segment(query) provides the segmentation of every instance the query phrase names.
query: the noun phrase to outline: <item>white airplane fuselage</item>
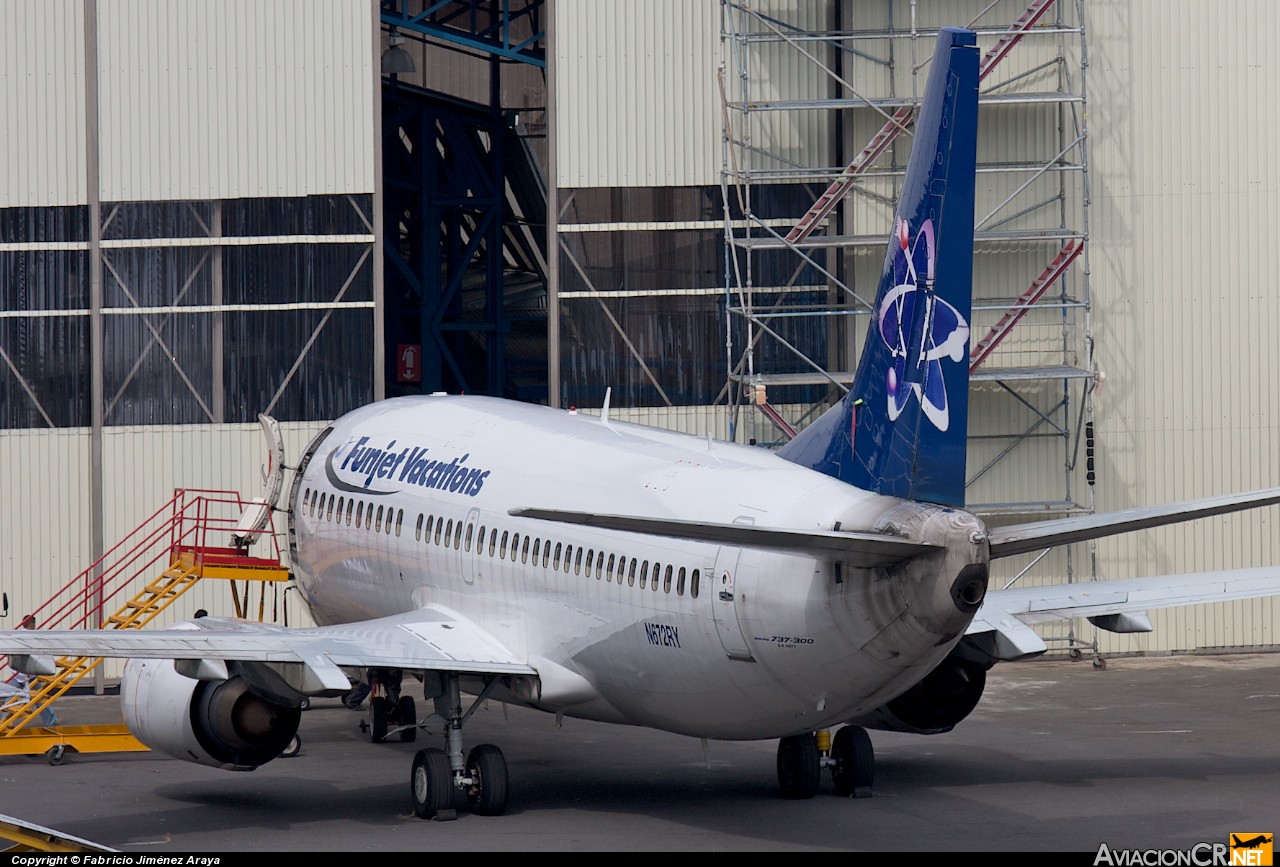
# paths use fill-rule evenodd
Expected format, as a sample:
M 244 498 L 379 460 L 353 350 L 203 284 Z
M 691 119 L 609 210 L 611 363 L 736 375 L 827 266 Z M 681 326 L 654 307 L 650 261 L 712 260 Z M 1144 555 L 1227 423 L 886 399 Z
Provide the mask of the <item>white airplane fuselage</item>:
M 530 705 L 569 716 L 647 726 L 702 737 L 752 740 L 811 731 L 868 713 L 912 686 L 950 652 L 972 617 L 954 602 L 952 584 L 965 565 L 987 563 L 983 524 L 968 513 L 871 494 L 779 458 L 769 451 L 535 406 L 481 397 L 433 396 L 385 401 L 343 416 L 310 455 L 294 490 L 292 534 L 297 580 L 319 624 L 347 623 L 435 606 L 474 623 L 539 672 L 539 689 L 522 697 Z M 836 563 L 836 555 L 753 546 L 741 547 L 511 516 L 509 510 L 534 506 L 812 531 L 872 531 L 946 547 L 896 567 L 867 569 Z

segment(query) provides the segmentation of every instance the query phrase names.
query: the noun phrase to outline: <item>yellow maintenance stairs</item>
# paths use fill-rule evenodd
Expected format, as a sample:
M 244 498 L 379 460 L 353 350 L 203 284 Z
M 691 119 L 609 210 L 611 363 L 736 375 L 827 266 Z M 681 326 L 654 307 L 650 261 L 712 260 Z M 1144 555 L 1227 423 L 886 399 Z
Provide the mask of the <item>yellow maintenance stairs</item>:
M 252 540 L 243 530 L 245 516 L 255 509 L 263 511 L 259 502 L 244 503 L 236 492 L 181 489 L 165 505 L 23 621 L 26 628 L 87 629 L 139 629 L 149 624 L 203 578 L 229 580 L 235 617 L 247 618 L 254 586 L 259 588 L 258 620 L 265 620 L 268 587 L 272 588 L 272 621 L 283 611 L 286 626 L 289 618 L 279 588 L 289 579 L 267 509 L 262 528 L 249 531 L 271 542 L 271 556 L 253 557 L 247 553 Z M 59 657 L 54 675 L 27 677 L 0 669 L 0 706 L 0 755 L 46 755 L 51 764 L 60 764 L 67 752 L 105 752 L 146 750 L 122 724 L 76 726 L 40 725 L 40 719 L 54 701 L 74 687 L 103 662 L 101 657 Z M 151 577 L 162 564 L 167 564 L 158 577 Z M 232 545 L 214 545 L 209 542 L 226 540 Z

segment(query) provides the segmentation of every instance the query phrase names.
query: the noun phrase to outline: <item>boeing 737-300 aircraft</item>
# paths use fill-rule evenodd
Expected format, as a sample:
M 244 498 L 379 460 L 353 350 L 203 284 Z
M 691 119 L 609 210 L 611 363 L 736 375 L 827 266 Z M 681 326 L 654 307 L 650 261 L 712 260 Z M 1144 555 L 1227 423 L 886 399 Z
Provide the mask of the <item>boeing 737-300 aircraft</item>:
M 934 734 L 949 731 L 976 707 L 990 666 L 1046 650 L 1032 624 L 1080 615 L 1117 632 L 1149 629 L 1148 608 L 1278 594 L 1280 568 L 1004 590 L 988 589 L 990 560 L 1112 534 L 1280 502 L 1280 489 L 994 529 L 963 508 L 979 57 L 973 32 L 947 28 L 939 37 L 861 363 L 851 393 L 777 453 L 537 406 L 484 397 L 440 395 L 392 399 L 350 412 L 316 437 L 298 462 L 287 507 L 291 558 L 297 584 L 320 627 L 299 630 L 209 617 L 167 630 L 0 632 L 0 646 L 23 671 L 48 670 L 51 654 L 128 657 L 121 688 L 126 722 L 143 743 L 181 759 L 234 770 L 251 770 L 280 755 L 296 734 L 305 697 L 342 695 L 351 687 L 343 668 L 379 669 L 395 701 L 374 707 L 375 736 L 386 735 L 389 715 L 406 741 L 420 728 L 443 732 L 444 747 L 418 750 L 410 774 L 413 807 L 424 818 L 450 808 L 461 791 L 477 814 L 502 814 L 508 801 L 507 765 L 496 745 L 464 746 L 464 727 L 475 704 L 487 698 L 579 718 L 643 726 L 709 739 L 778 739 L 778 777 L 784 797 L 811 798 L 828 768 L 841 795 L 868 795 L 874 777 L 868 728 Z M 419 719 L 408 691 L 419 683 L 433 711 Z

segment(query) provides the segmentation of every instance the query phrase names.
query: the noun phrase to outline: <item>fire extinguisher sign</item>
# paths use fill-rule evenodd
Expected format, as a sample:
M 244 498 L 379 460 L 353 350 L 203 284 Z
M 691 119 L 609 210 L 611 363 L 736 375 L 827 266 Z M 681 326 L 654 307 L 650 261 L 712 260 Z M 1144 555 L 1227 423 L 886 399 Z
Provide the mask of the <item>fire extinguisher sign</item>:
M 421 354 L 421 344 L 399 344 L 397 348 L 398 369 L 397 374 L 397 381 L 401 383 L 417 383 L 422 381 Z

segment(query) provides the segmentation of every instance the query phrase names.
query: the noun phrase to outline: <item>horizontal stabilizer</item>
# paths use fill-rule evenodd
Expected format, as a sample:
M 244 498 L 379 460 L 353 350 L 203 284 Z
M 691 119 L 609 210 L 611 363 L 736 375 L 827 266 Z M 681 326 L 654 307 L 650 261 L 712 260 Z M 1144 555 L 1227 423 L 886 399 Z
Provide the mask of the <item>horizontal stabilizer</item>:
M 1214 497 L 1179 503 L 1130 509 L 1107 513 L 1093 514 L 989 529 L 990 557 L 996 559 L 1087 540 L 1253 508 L 1280 503 L 1280 487 L 1251 492 Z
M 742 524 L 718 524 L 684 520 L 600 514 L 549 509 L 524 508 L 510 510 L 509 515 L 627 532 L 646 533 L 724 545 L 780 549 L 799 552 L 819 552 L 837 556 L 857 568 L 873 568 L 893 565 L 941 549 L 937 546 L 880 534 L 833 531 L 813 531 L 762 527 Z
M 1037 645 L 1028 626 L 1085 616 L 1101 628 L 1124 632 L 1149 631 L 1150 623 L 1145 614 L 1150 609 L 1263 597 L 1280 593 L 1280 565 L 1247 569 L 1161 576 L 989 591 L 966 635 L 984 640 L 977 642 L 999 659 L 1009 660 L 1044 652 L 1044 644 Z

